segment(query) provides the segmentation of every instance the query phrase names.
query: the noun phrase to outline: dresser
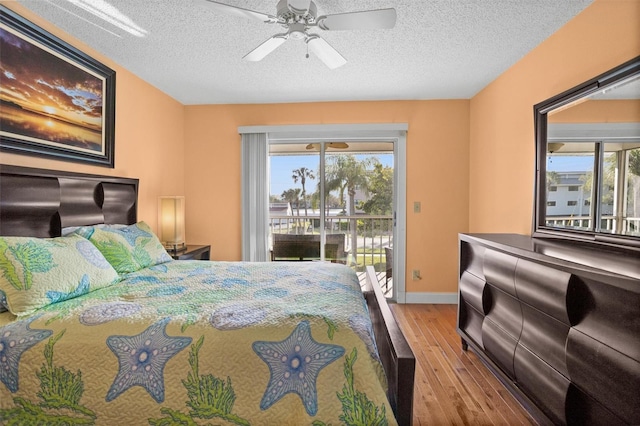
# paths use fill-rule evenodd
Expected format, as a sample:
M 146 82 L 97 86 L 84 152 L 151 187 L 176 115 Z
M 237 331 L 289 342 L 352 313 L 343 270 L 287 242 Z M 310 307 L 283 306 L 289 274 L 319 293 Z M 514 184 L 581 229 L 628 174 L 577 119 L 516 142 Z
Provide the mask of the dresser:
M 568 425 L 640 425 L 640 252 L 550 239 L 541 239 L 515 234 L 459 234 L 459 296 L 457 330 L 461 337 L 463 349 L 472 349 L 542 424 Z

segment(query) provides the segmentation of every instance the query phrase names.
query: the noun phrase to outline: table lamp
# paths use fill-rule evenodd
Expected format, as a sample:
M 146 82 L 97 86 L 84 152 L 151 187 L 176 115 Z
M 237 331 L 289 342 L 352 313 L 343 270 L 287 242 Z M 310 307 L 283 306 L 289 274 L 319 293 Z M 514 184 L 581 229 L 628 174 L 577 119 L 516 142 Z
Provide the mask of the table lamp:
M 159 229 L 159 238 L 164 247 L 168 250 L 176 252 L 186 249 L 185 238 L 185 200 L 184 196 L 163 196 L 159 198 L 159 215 L 158 219 Z

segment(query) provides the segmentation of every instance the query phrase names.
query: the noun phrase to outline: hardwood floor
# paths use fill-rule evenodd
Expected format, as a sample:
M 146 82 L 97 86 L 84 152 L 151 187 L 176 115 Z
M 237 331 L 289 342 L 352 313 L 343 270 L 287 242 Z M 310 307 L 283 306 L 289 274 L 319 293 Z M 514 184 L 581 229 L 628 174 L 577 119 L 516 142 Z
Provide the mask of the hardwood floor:
M 413 425 L 538 425 L 535 421 L 492 374 L 476 355 L 470 350 L 466 352 L 461 349 L 461 340 L 456 331 L 456 305 L 434 305 L 390 304 L 392 309 L 416 357 L 416 368 L 413 411 Z

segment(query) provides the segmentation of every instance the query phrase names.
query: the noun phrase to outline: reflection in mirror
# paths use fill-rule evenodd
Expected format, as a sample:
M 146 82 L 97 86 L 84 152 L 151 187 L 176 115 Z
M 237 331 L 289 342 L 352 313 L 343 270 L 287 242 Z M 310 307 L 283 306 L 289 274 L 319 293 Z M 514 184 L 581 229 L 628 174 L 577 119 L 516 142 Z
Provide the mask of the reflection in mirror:
M 560 148 L 555 148 L 552 143 L 548 145 L 548 155 L 546 171 L 546 226 L 586 230 L 597 230 L 605 233 L 640 236 L 640 143 L 605 143 L 603 162 L 598 191 L 599 203 L 593 203 L 595 190 L 594 185 L 594 162 L 599 148 L 597 143 L 585 143 L 565 144 Z M 600 217 L 598 223 L 594 222 L 593 217 Z M 599 205 L 599 216 L 594 210 Z
M 536 106 L 536 121 L 538 166 L 535 228 L 533 234 L 548 233 L 582 239 L 605 239 L 616 244 L 640 246 L 640 57 L 608 73 Z
M 567 144 L 556 144 L 563 146 L 557 148 L 550 143 L 546 174 L 546 189 L 547 193 L 546 206 L 546 225 L 553 227 L 579 229 L 587 230 L 592 228 L 593 218 L 591 202 L 593 196 L 591 178 L 593 174 L 594 154 L 594 144 L 585 143 L 582 147 L 574 146 L 562 152 L 558 150 L 564 148 Z M 584 151 L 578 151 L 581 147 Z

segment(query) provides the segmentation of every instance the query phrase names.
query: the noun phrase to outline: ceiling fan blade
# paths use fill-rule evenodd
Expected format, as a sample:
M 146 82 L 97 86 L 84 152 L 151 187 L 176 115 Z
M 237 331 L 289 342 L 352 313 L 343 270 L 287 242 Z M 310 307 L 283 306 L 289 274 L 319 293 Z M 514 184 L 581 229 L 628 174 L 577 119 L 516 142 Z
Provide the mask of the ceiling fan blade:
M 394 27 L 396 22 L 396 11 L 392 8 L 366 11 L 344 13 L 318 17 L 317 24 L 321 29 L 334 31 L 339 30 L 355 30 L 378 29 L 390 29 Z
M 259 61 L 261 60 L 285 42 L 287 38 L 286 34 L 278 34 L 268 39 L 246 55 L 242 58 L 248 61 Z
M 306 14 L 309 10 L 311 2 L 311 0 L 287 0 L 288 9 L 292 12 L 297 14 L 302 15 Z
M 307 40 L 308 47 L 325 65 L 331 69 L 334 69 L 346 64 L 347 60 L 327 42 L 322 38 L 316 35 L 311 35 Z
M 349 148 L 349 145 L 345 142 L 327 142 L 324 146 L 328 148 L 341 149 L 345 149 Z M 320 144 L 318 143 L 311 143 L 306 146 L 306 150 L 320 150 Z
M 274 16 L 250 10 L 221 3 L 211 0 L 206 0 L 214 9 L 222 13 L 233 16 L 258 20 L 262 22 L 269 23 L 276 23 L 278 19 Z

